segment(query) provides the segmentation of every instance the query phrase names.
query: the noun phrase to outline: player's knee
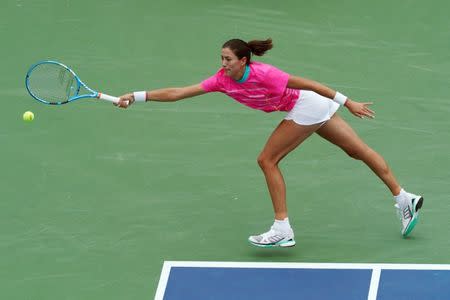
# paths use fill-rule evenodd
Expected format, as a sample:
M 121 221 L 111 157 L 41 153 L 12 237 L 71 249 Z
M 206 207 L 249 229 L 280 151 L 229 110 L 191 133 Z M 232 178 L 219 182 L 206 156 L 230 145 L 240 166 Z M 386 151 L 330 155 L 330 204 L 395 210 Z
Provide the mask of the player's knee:
M 344 150 L 348 156 L 354 159 L 359 160 L 360 160 L 360 155 L 358 151 L 353 149 L 351 150 Z
M 260 167 L 263 168 L 266 163 L 266 159 L 264 155 L 262 154 L 260 154 L 257 158 L 257 162 Z
M 263 153 L 262 153 L 258 156 L 257 161 L 257 162 L 261 169 L 266 169 L 274 166 L 276 163 L 268 156 Z
M 350 148 L 344 149 L 344 150 L 348 156 L 356 160 L 362 160 L 363 156 L 364 156 L 365 150 L 363 147 L 357 147 L 355 148 Z

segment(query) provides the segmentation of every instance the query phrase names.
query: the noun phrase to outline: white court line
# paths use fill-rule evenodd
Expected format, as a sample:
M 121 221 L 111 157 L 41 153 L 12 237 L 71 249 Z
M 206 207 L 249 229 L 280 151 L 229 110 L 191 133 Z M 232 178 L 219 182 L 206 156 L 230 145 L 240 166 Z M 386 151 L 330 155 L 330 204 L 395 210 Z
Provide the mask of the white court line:
M 160 278 L 154 300 L 163 300 L 170 272 L 172 267 L 184 267 L 207 268 L 261 268 L 294 269 L 363 269 L 372 270 L 372 274 L 371 279 L 368 297 L 368 300 L 372 300 L 376 299 L 381 272 L 382 269 L 389 270 L 450 270 L 450 264 L 404 264 L 354 263 L 285 263 L 263 262 L 229 262 L 207 261 L 165 261 L 163 265 Z
M 170 262 L 164 262 L 160 278 L 154 300 L 163 300 L 164 295 L 166 288 L 170 272 L 171 267 Z
M 368 296 L 368 300 L 375 300 L 377 299 L 377 295 L 379 283 L 381 272 L 381 268 L 377 267 L 376 267 L 372 269 L 372 273 L 369 291 Z
M 450 264 L 397 264 L 363 263 L 289 263 L 283 262 L 279 263 L 275 262 L 229 262 L 207 261 L 165 261 L 165 265 L 172 267 L 209 267 L 232 268 L 288 268 L 311 269 L 372 269 L 376 268 L 394 270 L 450 270 Z

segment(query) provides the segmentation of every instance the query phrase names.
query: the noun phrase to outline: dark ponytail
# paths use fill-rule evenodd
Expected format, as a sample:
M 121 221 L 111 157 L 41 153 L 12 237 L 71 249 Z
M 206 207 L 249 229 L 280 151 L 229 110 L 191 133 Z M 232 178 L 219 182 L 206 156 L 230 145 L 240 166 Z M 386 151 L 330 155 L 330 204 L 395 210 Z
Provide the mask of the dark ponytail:
M 247 65 L 250 64 L 251 56 L 252 53 L 257 56 L 261 56 L 265 54 L 265 52 L 273 48 L 272 39 L 268 38 L 267 40 L 253 40 L 248 43 L 240 39 L 232 39 L 228 41 L 223 44 L 222 48 L 228 48 L 233 51 L 233 53 L 239 58 L 237 59 L 242 59 L 243 57 L 247 57 Z
M 273 39 L 269 38 L 266 40 L 253 40 L 247 43 L 250 48 L 252 53 L 257 56 L 261 56 L 265 54 L 265 52 L 273 48 L 272 40 Z

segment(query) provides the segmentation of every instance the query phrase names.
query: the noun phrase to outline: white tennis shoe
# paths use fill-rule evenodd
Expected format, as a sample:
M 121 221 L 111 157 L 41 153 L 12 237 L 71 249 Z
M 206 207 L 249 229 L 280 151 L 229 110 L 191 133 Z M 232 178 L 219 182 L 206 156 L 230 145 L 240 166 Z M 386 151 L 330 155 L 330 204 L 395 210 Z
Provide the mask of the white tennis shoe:
M 406 196 L 402 200 L 395 204 L 396 210 L 397 208 L 397 213 L 401 221 L 402 225 L 401 233 L 405 237 L 409 235 L 414 228 L 418 220 L 419 209 L 422 207 L 424 199 L 422 196 L 416 195 L 410 193 L 406 193 Z
M 251 236 L 248 239 L 251 244 L 258 247 L 263 247 L 267 248 L 272 247 L 293 247 L 296 243 L 294 239 L 294 234 L 292 229 L 286 232 L 275 230 L 273 226 L 268 232 L 263 233 L 259 235 Z

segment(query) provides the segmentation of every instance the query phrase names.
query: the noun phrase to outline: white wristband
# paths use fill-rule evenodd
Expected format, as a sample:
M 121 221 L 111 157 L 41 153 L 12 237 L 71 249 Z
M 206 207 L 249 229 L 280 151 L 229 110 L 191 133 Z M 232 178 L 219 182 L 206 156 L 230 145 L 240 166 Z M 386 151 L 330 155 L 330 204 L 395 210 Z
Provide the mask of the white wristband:
M 336 92 L 336 94 L 333 100 L 334 101 L 339 104 L 342 105 L 344 105 L 347 99 L 348 98 L 344 95 L 338 92 Z
M 133 94 L 135 102 L 145 102 L 147 97 L 147 92 L 145 91 L 136 91 L 138 92 L 133 92 Z

